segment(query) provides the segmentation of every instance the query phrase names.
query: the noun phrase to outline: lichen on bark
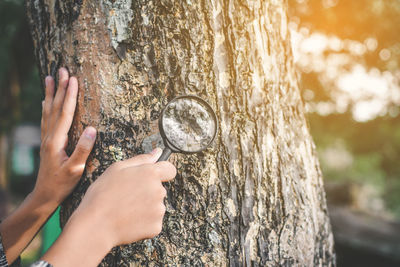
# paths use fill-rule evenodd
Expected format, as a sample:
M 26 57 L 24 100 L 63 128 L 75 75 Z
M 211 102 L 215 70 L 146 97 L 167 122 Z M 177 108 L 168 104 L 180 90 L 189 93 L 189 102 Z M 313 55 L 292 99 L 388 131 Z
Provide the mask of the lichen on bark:
M 194 155 L 174 155 L 172 159 L 179 171 L 175 181 L 165 185 L 168 192 L 163 232 L 154 239 L 116 248 L 102 262 L 102 266 L 290 266 L 329 266 L 335 264 L 332 235 L 328 217 L 321 173 L 314 146 L 307 127 L 291 53 L 290 38 L 287 28 L 286 6 L 282 1 L 270 0 L 235 1 L 210 0 L 190 1 L 158 1 L 132 0 L 73 1 L 27 0 L 27 8 L 41 76 L 54 73 L 59 66 L 67 66 L 72 74 L 78 76 L 80 88 L 76 115 L 70 135 L 70 151 L 85 126 L 92 125 L 98 129 L 97 141 L 83 178 L 73 193 L 62 205 L 62 225 L 79 203 L 87 188 L 112 162 L 143 153 L 159 142 L 157 120 L 161 110 L 170 99 L 181 94 L 193 94 L 204 98 L 216 110 L 220 130 L 213 146 L 205 151 Z

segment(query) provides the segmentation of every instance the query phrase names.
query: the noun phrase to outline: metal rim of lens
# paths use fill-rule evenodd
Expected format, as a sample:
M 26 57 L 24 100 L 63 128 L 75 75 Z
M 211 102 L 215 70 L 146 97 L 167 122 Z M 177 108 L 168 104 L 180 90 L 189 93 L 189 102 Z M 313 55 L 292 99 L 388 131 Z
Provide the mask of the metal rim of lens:
M 187 154 L 195 153 L 200 152 L 208 148 L 215 138 L 218 131 L 218 121 L 215 113 L 211 106 L 203 99 L 197 96 L 191 95 L 182 95 L 174 98 L 170 101 L 168 103 L 163 109 L 160 116 L 159 123 L 159 130 L 162 137 L 166 146 L 172 150 L 173 152 L 177 152 Z M 182 98 L 185 99 L 193 99 L 203 105 L 209 112 L 215 124 L 215 129 L 212 137 L 208 143 L 202 148 L 198 150 L 194 151 L 186 151 L 179 148 L 170 141 L 164 131 L 163 124 L 163 120 L 165 112 L 170 104 Z

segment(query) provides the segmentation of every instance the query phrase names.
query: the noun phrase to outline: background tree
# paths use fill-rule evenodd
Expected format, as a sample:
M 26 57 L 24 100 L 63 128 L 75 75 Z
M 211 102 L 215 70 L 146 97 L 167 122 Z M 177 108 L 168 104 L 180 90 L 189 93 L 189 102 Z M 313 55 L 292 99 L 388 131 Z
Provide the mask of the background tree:
M 175 181 L 167 185 L 168 199 L 163 233 L 159 237 L 136 244 L 117 248 L 102 263 L 108 266 L 122 266 L 131 264 L 208 266 L 293 265 L 313 266 L 334 264 L 333 241 L 326 206 L 321 174 L 313 143 L 307 127 L 292 58 L 285 5 L 281 2 L 269 1 L 133 1 L 127 0 L 105 1 L 63 1 L 27 0 L 27 9 L 42 81 L 47 74 L 54 75 L 59 66 L 67 66 L 72 74 L 78 76 L 80 87 L 79 103 L 71 135 L 71 146 L 75 143 L 84 126 L 93 125 L 98 129 L 98 140 L 81 182 L 69 199 L 63 205 L 61 221 L 63 225 L 79 202 L 90 183 L 113 162 L 148 150 L 159 141 L 157 118 L 163 106 L 173 97 L 180 94 L 194 94 L 205 98 L 216 110 L 220 123 L 220 132 L 213 148 L 196 155 L 175 155 L 173 159 L 178 167 L 178 175 Z

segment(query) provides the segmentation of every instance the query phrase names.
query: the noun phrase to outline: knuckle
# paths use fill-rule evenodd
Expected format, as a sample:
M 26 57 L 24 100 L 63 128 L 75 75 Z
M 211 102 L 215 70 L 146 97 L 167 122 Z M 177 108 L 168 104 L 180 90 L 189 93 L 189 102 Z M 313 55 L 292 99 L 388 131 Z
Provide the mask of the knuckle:
M 78 153 L 83 154 L 89 154 L 91 150 L 86 146 L 82 144 L 79 144 L 76 149 L 78 150 Z
M 175 177 L 177 175 L 177 171 L 176 167 L 172 164 L 171 163 L 172 168 L 171 166 L 171 177 Z
M 61 105 L 60 100 L 59 100 L 56 98 L 55 98 L 52 106 L 51 109 L 50 113 L 51 113 L 53 117 L 54 115 L 52 114 L 60 114 L 58 113 Z
M 65 87 L 68 83 L 68 79 L 69 80 L 67 76 L 62 76 L 61 78 L 60 76 L 59 84 L 58 88 L 60 89 L 61 87 L 61 89 Z
M 169 170 L 176 169 L 174 165 L 168 161 L 166 161 L 162 162 L 163 169 L 164 168 Z
M 165 188 L 162 186 L 161 185 L 161 190 L 160 194 L 163 199 L 167 196 L 167 192 Z
M 78 176 L 82 174 L 84 170 L 85 165 L 83 164 L 79 164 L 81 165 L 67 166 L 66 169 L 66 174 L 69 176 Z
M 166 197 L 167 193 L 166 188 L 165 190 L 164 185 L 163 187 L 161 183 L 158 187 L 156 194 L 157 192 L 157 196 L 158 196 L 162 199 L 164 199 Z
M 43 146 L 44 153 L 45 152 L 53 152 L 55 148 L 54 141 L 53 143 L 52 139 L 48 138 L 44 141 Z
M 177 170 L 176 172 L 176 167 L 171 163 L 167 161 L 162 161 L 164 162 L 159 162 L 159 168 L 160 168 L 162 172 L 161 174 L 162 174 L 168 178 L 171 178 L 176 176 Z
M 60 115 L 62 120 L 63 120 L 67 119 L 70 115 L 70 112 L 64 108 L 61 110 L 61 114 Z
M 163 217 L 166 211 L 166 207 L 162 202 L 159 208 L 159 213 L 161 216 L 162 217 Z
M 155 237 L 161 233 L 162 229 L 162 223 L 155 223 L 152 228 L 151 231 L 150 236 L 151 238 Z
M 136 156 L 136 157 L 144 162 L 148 162 L 152 160 L 152 157 L 148 154 L 143 154 Z

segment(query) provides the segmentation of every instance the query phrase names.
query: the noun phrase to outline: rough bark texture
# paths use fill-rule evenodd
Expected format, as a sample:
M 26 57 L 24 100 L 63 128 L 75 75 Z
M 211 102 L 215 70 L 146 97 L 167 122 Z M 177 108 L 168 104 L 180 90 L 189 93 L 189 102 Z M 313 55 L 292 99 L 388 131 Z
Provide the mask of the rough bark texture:
M 161 109 L 174 95 L 193 94 L 203 97 L 215 108 L 220 124 L 219 135 L 213 147 L 198 155 L 175 155 L 172 159 L 178 168 L 178 175 L 174 181 L 166 185 L 168 193 L 163 232 L 156 238 L 135 244 L 116 248 L 103 261 L 102 266 L 293 266 L 329 266 L 335 264 L 332 237 L 319 165 L 305 119 L 292 58 L 286 15 L 286 4 L 276 0 L 235 1 L 231 0 L 169 1 L 127 0 L 73 1 L 27 0 L 27 8 L 42 78 L 49 74 L 55 74 L 57 67 L 67 66 L 72 74 L 78 76 L 80 86 L 79 103 L 71 134 L 72 148 L 85 125 L 94 125 L 100 133 L 82 181 L 62 207 L 62 224 L 79 203 L 88 186 L 113 162 L 150 150 L 159 140 L 157 121 Z

